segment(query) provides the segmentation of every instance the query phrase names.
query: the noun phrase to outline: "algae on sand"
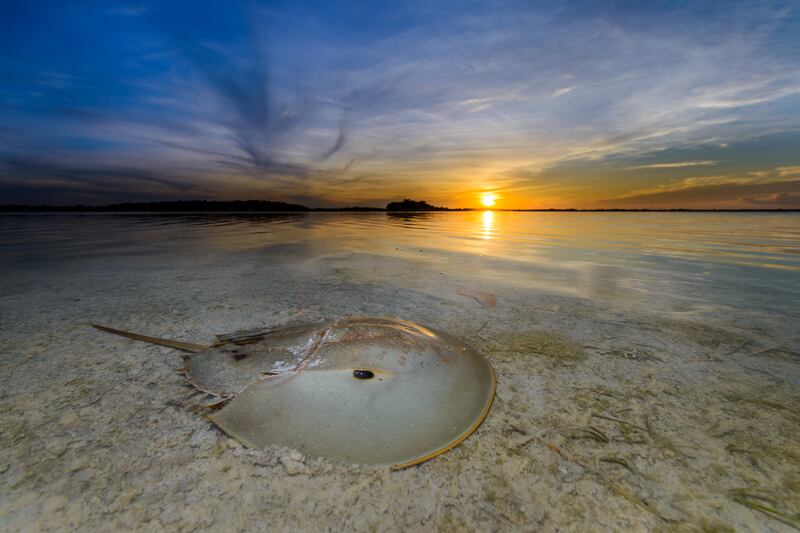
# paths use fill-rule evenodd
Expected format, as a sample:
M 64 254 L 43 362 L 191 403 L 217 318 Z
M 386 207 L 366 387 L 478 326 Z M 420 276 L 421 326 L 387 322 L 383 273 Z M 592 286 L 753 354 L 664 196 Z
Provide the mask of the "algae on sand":
M 555 361 L 568 362 L 576 361 L 585 357 L 585 350 L 578 342 L 564 335 L 547 331 L 531 331 L 529 332 L 516 332 L 497 338 L 501 345 L 499 349 L 503 352 L 509 352 L 522 355 L 544 356 Z

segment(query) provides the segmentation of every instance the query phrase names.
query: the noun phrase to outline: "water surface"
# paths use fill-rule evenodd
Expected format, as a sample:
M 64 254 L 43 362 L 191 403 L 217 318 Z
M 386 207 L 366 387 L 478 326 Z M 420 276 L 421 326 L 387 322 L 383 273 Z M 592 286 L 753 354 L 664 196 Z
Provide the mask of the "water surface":
M 357 265 L 361 256 L 371 282 L 418 285 L 421 279 L 447 274 L 470 277 L 477 285 L 533 288 L 607 302 L 611 305 L 636 305 L 680 313 L 720 313 L 730 309 L 766 313 L 794 321 L 800 313 L 800 213 L 590 213 L 485 211 L 481 212 L 400 214 L 366 213 L 139 215 L 94 214 L 84 215 L 9 215 L 0 217 L 0 266 L 7 277 L 31 269 L 59 269 L 71 263 L 112 261 L 124 258 L 131 262 L 188 261 L 210 254 L 273 250 L 278 256 L 298 259 L 347 258 Z M 385 268 L 393 259 L 416 266 L 399 278 L 395 268 Z

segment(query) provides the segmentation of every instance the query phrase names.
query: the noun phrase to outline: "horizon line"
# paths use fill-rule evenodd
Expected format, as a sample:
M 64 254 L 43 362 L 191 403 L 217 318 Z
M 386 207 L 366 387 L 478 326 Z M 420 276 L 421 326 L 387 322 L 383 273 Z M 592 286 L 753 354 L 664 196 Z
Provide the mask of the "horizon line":
M 156 200 L 144 202 L 123 202 L 101 205 L 74 204 L 70 205 L 32 204 L 0 204 L 0 213 L 73 212 L 144 213 L 272 213 L 333 212 L 377 212 L 400 213 L 423 213 L 479 211 L 518 212 L 800 212 L 800 207 L 778 208 L 692 208 L 685 207 L 657 208 L 525 208 L 468 207 L 454 208 L 433 206 L 429 209 L 390 209 L 386 207 L 353 206 L 341 207 L 310 207 L 300 204 L 268 200 Z M 219 209 L 215 210 L 191 209 L 169 209 L 170 205 L 176 207 L 182 204 L 190 204 L 217 205 L 221 207 L 227 204 L 273 204 L 278 209 Z

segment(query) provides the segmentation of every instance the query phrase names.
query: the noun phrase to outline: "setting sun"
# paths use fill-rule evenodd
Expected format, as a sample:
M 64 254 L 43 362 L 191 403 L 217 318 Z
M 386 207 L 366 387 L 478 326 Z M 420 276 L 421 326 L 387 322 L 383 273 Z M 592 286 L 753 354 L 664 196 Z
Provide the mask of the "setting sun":
M 481 201 L 484 206 L 490 207 L 494 205 L 495 204 L 496 198 L 494 194 L 488 193 L 486 193 L 482 195 Z

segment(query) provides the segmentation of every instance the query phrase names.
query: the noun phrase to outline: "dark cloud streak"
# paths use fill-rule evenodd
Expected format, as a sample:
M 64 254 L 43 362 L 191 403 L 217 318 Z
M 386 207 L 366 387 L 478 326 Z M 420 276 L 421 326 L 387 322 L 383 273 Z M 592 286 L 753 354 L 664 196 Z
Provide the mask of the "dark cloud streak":
M 604 207 L 625 208 L 647 207 L 656 208 L 704 207 L 732 207 L 742 203 L 751 203 L 763 207 L 785 207 L 800 208 L 800 180 L 791 181 L 760 183 L 725 183 L 702 185 L 667 191 L 645 193 L 612 200 L 597 202 L 598 206 Z
M 297 126 L 307 112 L 307 101 L 298 91 L 293 105 L 276 102 L 271 90 L 268 61 L 266 52 L 257 32 L 251 27 L 245 28 L 241 51 L 235 59 L 218 49 L 213 49 L 198 38 L 176 28 L 161 16 L 162 12 L 154 11 L 150 17 L 158 28 L 172 40 L 181 55 L 189 59 L 198 72 L 202 74 L 212 90 L 228 109 L 223 125 L 230 129 L 235 146 L 248 157 L 254 171 L 258 173 L 286 173 L 302 175 L 308 170 L 300 165 L 282 163 L 274 154 L 274 147 L 281 142 L 281 138 Z

